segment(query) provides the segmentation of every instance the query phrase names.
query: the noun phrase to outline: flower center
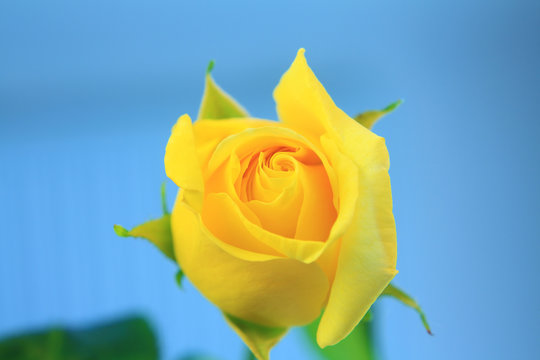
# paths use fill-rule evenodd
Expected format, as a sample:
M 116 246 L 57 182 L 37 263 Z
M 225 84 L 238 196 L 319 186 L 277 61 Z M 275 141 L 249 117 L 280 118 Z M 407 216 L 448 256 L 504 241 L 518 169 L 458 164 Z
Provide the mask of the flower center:
M 226 139 L 220 145 L 209 162 L 213 171 L 205 182 L 205 203 L 203 213 L 203 220 L 212 232 L 221 238 L 230 238 L 227 229 L 234 225 L 247 232 L 247 221 L 269 232 L 289 238 L 304 240 L 325 241 L 336 218 L 336 210 L 333 204 L 333 190 L 324 164 L 315 151 L 302 139 L 297 139 L 287 130 L 266 128 L 257 130 L 250 130 Z M 252 244 L 245 232 L 246 239 L 231 238 L 230 243 Z M 238 217 L 239 211 L 243 216 Z

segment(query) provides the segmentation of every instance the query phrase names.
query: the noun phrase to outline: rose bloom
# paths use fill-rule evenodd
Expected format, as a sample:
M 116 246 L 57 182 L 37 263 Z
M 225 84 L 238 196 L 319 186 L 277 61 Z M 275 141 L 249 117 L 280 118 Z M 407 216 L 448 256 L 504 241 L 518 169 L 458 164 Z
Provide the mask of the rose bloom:
M 316 340 L 321 347 L 337 343 L 350 333 L 396 274 L 396 236 L 388 171 L 389 159 L 384 140 L 355 121 L 336 106 L 307 64 L 302 48 L 274 91 L 279 122 L 254 118 L 200 119 L 193 124 L 187 115 L 182 116 L 174 127 L 166 149 L 165 164 L 167 174 L 181 189 L 171 215 L 171 222 L 176 258 L 186 275 L 202 294 L 225 313 L 252 323 L 272 327 L 288 327 L 310 323 L 322 314 Z

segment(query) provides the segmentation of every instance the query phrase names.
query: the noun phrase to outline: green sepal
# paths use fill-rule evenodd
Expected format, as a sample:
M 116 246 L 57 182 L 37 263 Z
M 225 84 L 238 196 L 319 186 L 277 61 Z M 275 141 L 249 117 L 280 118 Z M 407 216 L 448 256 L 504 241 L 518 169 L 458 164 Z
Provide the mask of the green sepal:
M 155 245 L 161 252 L 175 262 L 175 258 L 172 235 L 170 223 L 170 215 L 167 214 L 158 219 L 151 220 L 135 227 L 129 231 L 120 225 L 115 224 L 114 227 L 116 234 L 122 237 L 132 237 L 145 238 Z
M 404 100 L 399 100 L 392 103 L 383 109 L 381 110 L 373 110 L 367 111 L 356 116 L 354 119 L 366 128 L 371 129 L 376 122 L 383 116 L 391 112 L 397 108 Z
M 163 215 L 162 218 L 151 220 L 135 227 L 131 230 L 127 230 L 123 226 L 116 224 L 113 227 L 117 235 L 123 237 L 132 237 L 145 238 L 155 245 L 162 253 L 172 260 L 176 262 L 174 251 L 172 234 L 170 222 L 170 215 L 166 200 L 166 182 L 164 181 L 161 186 L 161 199 Z
M 211 72 L 214 66 L 214 62 L 212 60 L 208 66 L 205 83 L 205 88 L 201 105 L 199 110 L 198 119 L 211 119 L 216 120 L 221 119 L 245 117 L 249 116 L 248 112 L 239 104 L 235 101 L 233 97 L 231 96 L 218 86 L 211 76 Z
M 183 269 L 179 269 L 176 274 L 175 277 L 176 282 L 179 288 L 182 289 L 183 287 L 183 280 L 184 276 L 185 276 L 183 271 L 181 270 Z
M 330 360 L 355 359 L 370 360 L 376 360 L 376 355 L 373 342 L 373 328 L 371 311 L 368 312 L 361 321 L 348 336 L 337 344 L 332 346 L 328 346 L 322 349 L 317 344 L 316 336 L 320 320 L 320 318 L 308 325 L 304 327 L 310 343 L 315 351 L 322 356 L 323 359 Z
M 249 348 L 257 360 L 269 360 L 269 353 L 272 347 L 285 335 L 288 330 L 286 327 L 270 327 L 257 324 L 238 318 L 228 314 L 224 313 L 224 317 L 228 323 L 235 331 Z
M 418 313 L 425 328 L 428 334 L 432 335 L 430 327 L 428 323 L 425 315 L 421 308 L 415 300 L 409 295 L 400 289 L 390 283 L 380 296 L 390 296 L 400 301 L 405 305 L 414 309 Z
M 170 213 L 168 209 L 166 198 L 166 181 L 164 181 L 161 186 L 161 195 L 162 211 L 164 215 L 168 215 Z

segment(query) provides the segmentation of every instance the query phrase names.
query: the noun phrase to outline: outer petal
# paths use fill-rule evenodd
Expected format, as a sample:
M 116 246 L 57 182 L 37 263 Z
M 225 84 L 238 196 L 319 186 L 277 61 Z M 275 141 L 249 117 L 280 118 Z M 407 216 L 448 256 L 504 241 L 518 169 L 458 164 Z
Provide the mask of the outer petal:
M 347 131 L 351 130 L 355 132 L 363 130 L 362 137 L 377 137 L 373 133 L 361 126 L 335 106 L 332 100 L 308 66 L 304 56 L 304 49 L 300 49 L 296 58 L 290 68 L 282 77 L 274 92 L 278 115 L 284 124 L 301 134 L 321 150 L 330 162 L 330 166 L 339 174 L 336 179 L 331 179 L 334 196 L 334 203 L 339 212 L 326 244 L 327 248 L 334 246 L 333 242 L 342 237 L 353 219 L 358 193 L 357 187 L 358 183 L 357 172 L 351 171 L 354 165 L 350 158 L 343 153 L 344 142 L 342 137 L 348 136 Z M 320 142 L 322 136 L 332 139 L 332 149 L 329 149 Z
M 318 316 L 326 300 L 329 286 L 327 277 L 316 263 L 307 264 L 291 259 L 280 259 L 264 261 L 247 261 L 234 256 L 223 250 L 203 224 L 199 214 L 183 201 L 178 199 L 171 217 L 171 221 L 176 258 L 187 276 L 198 289 L 212 302 L 223 311 L 236 317 L 266 326 L 283 327 L 307 324 Z
M 167 145 L 165 157 L 165 167 L 167 176 L 181 188 L 178 197 L 178 201 L 183 201 L 200 214 L 202 210 L 202 206 L 204 197 L 204 183 L 198 155 L 199 145 L 194 136 L 194 128 L 188 115 L 182 115 L 173 128 L 171 136 Z M 265 261 L 281 257 L 281 255 L 255 252 L 250 250 L 239 248 L 213 237 L 212 238 L 216 245 L 233 256 L 250 261 Z M 226 133 L 225 129 L 230 129 L 227 126 L 223 127 L 218 126 L 223 122 L 229 123 L 229 120 L 217 121 L 210 120 L 216 127 L 216 131 Z M 207 126 L 206 129 L 211 129 L 211 126 Z M 201 144 L 207 144 L 203 140 Z M 202 135 L 200 130 L 198 135 Z M 246 122 L 242 119 L 241 123 Z M 198 121 L 195 124 L 202 122 Z
M 335 344 L 340 341 L 352 331 L 397 272 L 395 268 L 397 255 L 395 226 L 392 210 L 392 202 L 388 167 L 383 164 L 376 163 L 371 166 L 362 167 L 359 188 L 360 193 L 356 208 L 355 219 L 342 241 L 334 282 L 332 286 L 327 306 L 322 316 L 317 335 L 318 344 L 322 347 Z M 378 148 L 373 149 L 373 156 L 377 157 L 386 155 L 386 149 L 382 140 Z
M 282 77 L 273 94 L 277 106 L 277 110 L 280 120 L 287 125 L 292 127 L 305 136 L 311 135 L 315 138 L 328 133 L 336 137 L 338 134 L 334 126 L 336 122 L 342 123 L 346 120 L 333 116 L 337 108 L 330 97 L 315 76 L 307 64 L 304 54 L 305 50 L 300 49 L 295 60 L 289 69 Z
M 200 211 L 202 208 L 202 204 L 204 189 L 204 185 L 202 173 L 197 157 L 191 120 L 188 115 L 182 115 L 173 128 L 167 146 L 164 160 L 166 173 L 169 178 L 184 190 L 184 198 L 192 206 Z
M 274 91 L 274 97 L 276 102 L 278 114 L 283 123 L 309 139 L 319 143 L 320 137 L 324 136 L 335 140 L 339 147 L 352 158 L 361 158 L 364 153 L 371 151 L 371 145 L 365 142 L 371 143 L 379 137 L 359 124 L 335 105 L 333 101 L 307 64 L 304 54 L 304 49 L 300 49 L 295 60 L 289 69 L 282 77 L 280 82 Z M 360 149 L 362 153 L 353 153 Z
M 196 121 L 193 125 L 194 136 L 199 160 L 204 170 L 206 170 L 213 152 L 222 140 L 231 135 L 236 134 L 248 128 L 256 128 L 266 126 L 283 126 L 275 121 L 251 118 L 235 118 L 216 121 L 217 120 L 207 120 L 201 119 Z
M 348 225 L 342 238 L 337 267 L 327 306 L 320 323 L 317 338 L 321 347 L 337 343 L 347 335 L 361 319 L 395 274 L 396 252 L 396 238 L 388 170 L 388 156 L 383 140 L 356 122 L 337 107 L 308 66 L 304 56 L 304 50 L 300 49 L 295 60 L 274 91 L 278 114 L 283 122 L 322 147 L 332 166 L 336 169 L 339 187 L 339 202 L 338 219 L 342 216 L 350 217 L 350 222 L 336 221 L 336 225 Z M 333 262 L 327 256 L 320 259 L 327 266 Z M 350 192 L 357 192 L 358 196 L 351 199 Z M 327 251 L 334 250 L 337 245 L 333 244 Z M 350 176 L 356 180 L 350 181 Z

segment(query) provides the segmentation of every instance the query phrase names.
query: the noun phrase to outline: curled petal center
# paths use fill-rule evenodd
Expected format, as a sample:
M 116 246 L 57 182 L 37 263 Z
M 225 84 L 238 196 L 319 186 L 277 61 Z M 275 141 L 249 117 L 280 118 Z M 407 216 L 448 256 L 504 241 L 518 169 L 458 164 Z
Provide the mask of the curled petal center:
M 247 221 L 260 227 L 264 230 L 287 238 L 302 240 L 325 241 L 336 218 L 336 210 L 333 204 L 333 191 L 323 162 L 314 150 L 300 138 L 292 138 L 288 132 L 281 136 L 276 136 L 267 130 L 257 135 L 252 131 L 229 138 L 216 150 L 215 159 L 221 159 L 220 165 L 215 166 L 216 170 L 206 181 L 206 197 L 213 193 L 226 194 L 244 216 L 243 221 Z M 203 210 L 203 218 L 208 227 L 218 236 L 227 231 L 226 227 L 227 221 L 217 221 L 205 215 Z M 223 218 L 238 216 L 225 210 L 221 212 Z M 213 209 L 212 214 L 217 214 Z

